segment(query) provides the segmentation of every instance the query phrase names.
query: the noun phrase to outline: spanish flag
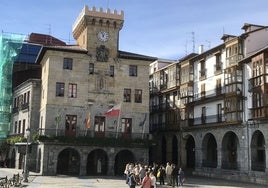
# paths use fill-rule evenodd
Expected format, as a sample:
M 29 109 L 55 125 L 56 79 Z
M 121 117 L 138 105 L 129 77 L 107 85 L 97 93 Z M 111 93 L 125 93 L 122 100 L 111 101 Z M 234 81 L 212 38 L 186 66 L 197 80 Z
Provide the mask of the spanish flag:
M 120 114 L 121 106 L 121 102 L 120 104 L 118 104 L 113 107 L 106 112 L 105 111 L 105 116 L 109 117 L 113 117 L 121 115 Z

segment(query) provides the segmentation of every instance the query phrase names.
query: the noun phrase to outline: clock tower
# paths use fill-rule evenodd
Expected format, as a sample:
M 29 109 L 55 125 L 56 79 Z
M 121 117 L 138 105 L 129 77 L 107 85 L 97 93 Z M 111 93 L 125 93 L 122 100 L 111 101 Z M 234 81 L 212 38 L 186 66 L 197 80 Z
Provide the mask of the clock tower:
M 87 7 L 89 6 L 85 6 L 78 17 L 73 25 L 73 29 L 72 30 L 74 39 L 76 40 L 77 44 L 83 48 L 87 49 L 89 54 L 96 57 L 96 61 L 105 62 L 109 61 L 109 58 L 116 58 L 118 49 L 119 39 L 119 31 L 122 29 L 124 20 L 124 13 L 122 10 L 119 14 L 115 9 L 112 13 L 108 8 L 105 12 L 101 7 L 98 11 L 94 6 L 91 10 Z

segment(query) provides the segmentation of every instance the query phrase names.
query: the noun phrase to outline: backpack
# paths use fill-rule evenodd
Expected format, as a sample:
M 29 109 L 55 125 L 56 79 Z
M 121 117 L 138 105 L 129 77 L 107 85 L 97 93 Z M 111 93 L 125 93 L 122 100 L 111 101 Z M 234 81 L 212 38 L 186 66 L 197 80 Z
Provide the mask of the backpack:
M 136 182 L 134 178 L 134 174 L 131 174 L 128 178 L 128 184 L 131 185 L 136 185 Z

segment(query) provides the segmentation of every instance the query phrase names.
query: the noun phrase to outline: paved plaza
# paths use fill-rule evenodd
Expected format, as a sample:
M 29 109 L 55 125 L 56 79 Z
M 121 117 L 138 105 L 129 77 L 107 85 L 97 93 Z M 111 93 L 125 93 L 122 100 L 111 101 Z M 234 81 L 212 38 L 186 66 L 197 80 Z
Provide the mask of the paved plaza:
M 82 188 L 86 187 L 91 188 L 126 188 L 130 187 L 125 183 L 124 177 L 95 177 L 89 176 L 77 177 L 73 177 L 61 175 L 55 176 L 41 176 L 37 174 L 30 173 L 29 179 L 29 183 L 23 182 L 22 183 L 21 187 L 34 188 Z M 201 188 L 264 188 L 268 186 L 266 186 L 230 181 L 231 180 L 214 179 L 201 177 L 191 176 L 187 177 L 186 184 L 182 187 Z M 22 174 L 21 170 L 2 168 L 0 168 L 0 177 L 7 176 L 12 177 L 14 173 L 18 173 Z M 167 185 L 163 186 L 157 185 L 157 188 L 173 188 Z M 136 188 L 140 188 L 140 186 L 136 186 Z

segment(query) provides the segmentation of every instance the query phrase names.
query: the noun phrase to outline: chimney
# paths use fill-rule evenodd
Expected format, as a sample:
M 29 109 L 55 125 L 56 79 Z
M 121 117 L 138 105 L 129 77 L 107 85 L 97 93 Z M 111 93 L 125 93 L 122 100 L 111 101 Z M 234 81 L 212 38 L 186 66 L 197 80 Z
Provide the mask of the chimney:
M 204 50 L 204 45 L 200 45 L 199 48 L 199 54 L 202 54 Z

